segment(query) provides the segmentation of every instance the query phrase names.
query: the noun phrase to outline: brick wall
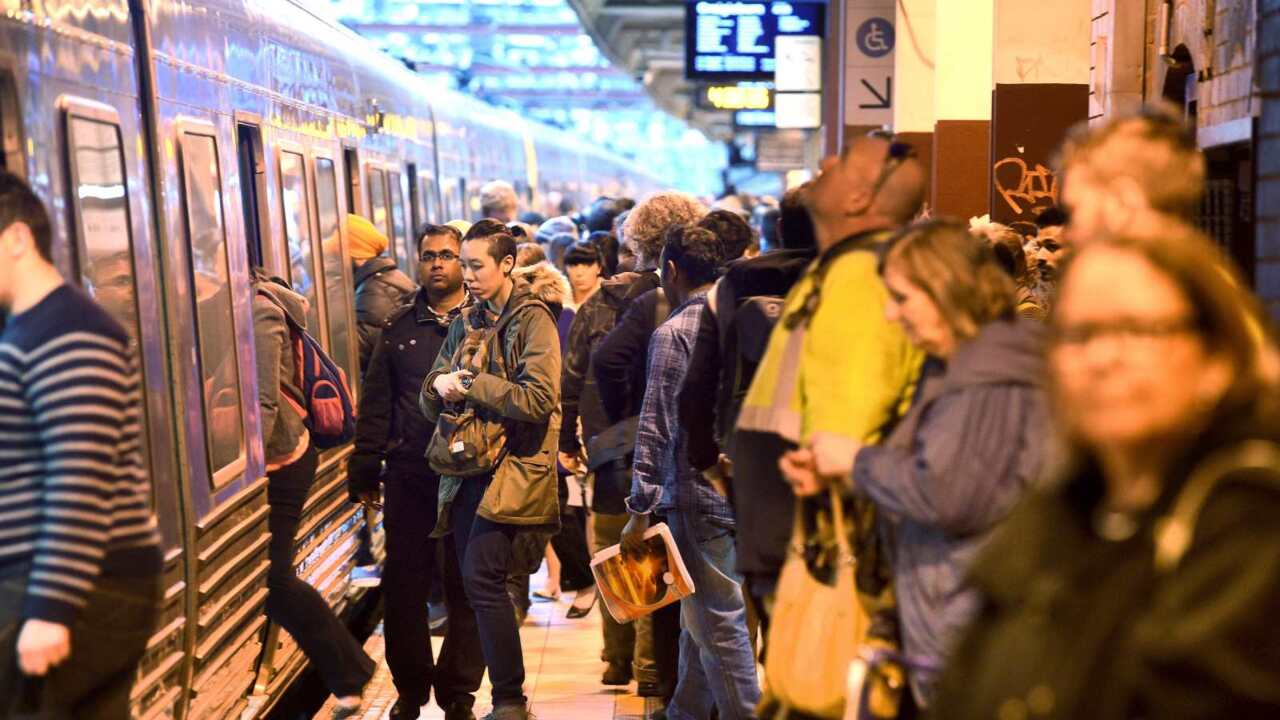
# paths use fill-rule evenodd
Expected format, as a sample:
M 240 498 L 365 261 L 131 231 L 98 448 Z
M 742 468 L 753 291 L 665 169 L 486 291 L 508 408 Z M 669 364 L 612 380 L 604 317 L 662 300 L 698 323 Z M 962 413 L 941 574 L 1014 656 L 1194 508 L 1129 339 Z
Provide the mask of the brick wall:
M 1280 321 L 1280 0 L 1257 0 L 1257 23 L 1259 43 L 1258 61 L 1261 114 L 1256 141 L 1257 175 L 1256 208 L 1257 290 L 1273 319 Z

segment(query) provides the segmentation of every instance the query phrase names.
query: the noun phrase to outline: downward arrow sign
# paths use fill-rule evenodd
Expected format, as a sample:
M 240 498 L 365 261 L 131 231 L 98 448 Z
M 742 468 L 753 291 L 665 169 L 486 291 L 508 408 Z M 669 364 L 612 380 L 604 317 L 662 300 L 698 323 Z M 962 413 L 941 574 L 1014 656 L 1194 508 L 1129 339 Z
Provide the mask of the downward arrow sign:
M 892 105 L 892 75 L 885 78 L 886 86 L 883 94 L 874 86 L 865 79 L 861 79 L 861 84 L 880 102 L 877 104 L 860 104 L 858 108 L 865 109 L 889 109 Z

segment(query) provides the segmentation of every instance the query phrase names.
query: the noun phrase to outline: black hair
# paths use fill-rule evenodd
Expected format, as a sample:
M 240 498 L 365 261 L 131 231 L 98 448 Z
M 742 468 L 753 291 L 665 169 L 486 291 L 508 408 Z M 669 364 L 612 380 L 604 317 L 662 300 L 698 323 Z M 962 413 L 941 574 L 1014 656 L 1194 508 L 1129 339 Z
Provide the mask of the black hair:
M 755 240 L 754 232 L 748 223 L 737 213 L 722 209 L 712 211 L 698 221 L 697 226 L 712 231 L 723 245 L 723 262 L 739 259 Z
M 612 229 L 615 218 L 622 213 L 635 206 L 635 201 L 629 198 L 613 198 L 601 196 L 594 201 L 585 215 L 585 223 L 588 232 L 603 231 L 608 231 Z
M 537 227 L 547 220 L 548 218 L 540 213 L 533 211 L 527 211 L 520 214 L 518 218 L 519 222 Z
M 778 220 L 778 234 L 781 246 L 785 249 L 807 249 L 816 247 L 816 232 L 811 217 L 801 200 L 801 188 L 797 187 L 786 192 L 780 201 Z
M 670 228 L 665 235 L 665 243 L 662 254 L 662 263 L 671 262 L 688 277 L 691 286 L 703 285 L 714 281 L 724 260 L 723 244 L 713 231 L 697 225 L 677 225 Z
M 576 243 L 567 250 L 563 257 L 563 263 L 566 267 L 576 265 L 584 265 L 597 264 L 603 271 L 603 264 L 599 248 L 593 243 L 584 241 Z
M 451 237 L 460 248 L 462 240 L 462 233 L 455 227 L 448 225 L 441 225 L 428 223 L 422 226 L 418 234 L 418 248 L 420 253 L 424 241 L 429 237 L 444 235 Z
M 514 262 L 517 258 L 517 241 L 505 224 L 500 221 L 492 219 L 484 219 L 474 223 L 464 237 L 463 242 L 475 240 L 487 240 L 489 255 L 499 264 L 507 257 L 511 257 Z
M 1065 211 L 1057 205 L 1046 208 L 1036 216 L 1035 221 L 1036 227 L 1041 229 L 1049 227 L 1064 226 L 1068 221 L 1068 217 Z
M 43 203 L 26 182 L 18 176 L 6 171 L 0 171 L 0 230 L 7 229 L 16 222 L 23 222 L 31 231 L 37 252 L 47 262 L 52 262 L 52 227 L 48 213 Z
M 607 278 L 617 273 L 619 242 L 613 233 L 605 231 L 595 231 L 588 236 L 588 241 L 597 247 L 602 263 L 602 275 Z

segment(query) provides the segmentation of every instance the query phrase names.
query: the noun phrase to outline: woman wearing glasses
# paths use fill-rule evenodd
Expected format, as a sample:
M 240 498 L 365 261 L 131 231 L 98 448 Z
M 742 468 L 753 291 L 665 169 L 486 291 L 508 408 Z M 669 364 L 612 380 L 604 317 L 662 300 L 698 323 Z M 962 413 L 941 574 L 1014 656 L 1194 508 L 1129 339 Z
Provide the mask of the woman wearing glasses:
M 799 496 L 816 494 L 828 481 L 873 501 L 893 528 L 893 577 L 909 680 L 917 705 L 930 706 L 937 673 L 955 639 L 972 617 L 978 598 L 964 578 L 973 557 L 1038 474 L 1043 460 L 1048 411 L 1043 385 L 1043 324 L 1016 319 L 1014 285 L 985 241 L 971 236 L 963 225 L 949 221 L 932 221 L 909 227 L 887 253 L 880 272 L 889 295 L 886 317 L 901 325 L 912 342 L 928 356 L 912 405 L 887 442 L 835 457 L 822 451 L 823 438 L 815 438 L 815 450 L 801 449 L 784 456 L 781 467 Z
M 1051 320 L 1053 339 L 1048 356 L 1054 411 L 1070 458 L 1054 487 L 1034 494 L 1014 513 L 974 567 L 972 578 L 984 597 L 977 620 L 957 650 L 938 694 L 937 718 L 1280 718 L 1280 626 L 1273 618 L 1280 601 L 1280 455 L 1272 420 L 1276 388 L 1267 371 L 1270 342 L 1262 336 L 1253 303 L 1221 261 L 1219 252 L 1197 233 L 1166 222 L 1159 238 L 1094 240 L 1069 262 Z

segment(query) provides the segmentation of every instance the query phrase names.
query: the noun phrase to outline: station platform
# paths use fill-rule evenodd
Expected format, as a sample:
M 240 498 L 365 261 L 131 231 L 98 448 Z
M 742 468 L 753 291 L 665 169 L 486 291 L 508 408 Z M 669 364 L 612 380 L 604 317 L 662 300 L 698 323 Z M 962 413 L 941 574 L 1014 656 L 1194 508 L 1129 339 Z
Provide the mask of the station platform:
M 645 720 L 661 706 L 656 700 L 637 697 L 634 682 L 628 687 L 605 687 L 599 682 L 606 665 L 600 658 L 602 648 L 601 621 L 602 605 L 598 603 L 587 618 L 569 621 L 566 617 L 572 593 L 555 602 L 535 602 L 521 631 L 526 668 L 526 693 L 530 699 L 533 711 L 539 720 Z M 361 720 L 380 720 L 387 717 L 397 697 L 385 659 L 384 638 L 381 625 L 366 643 L 365 649 L 378 663 L 378 668 L 365 693 L 365 711 Z M 477 696 L 475 714 L 479 719 L 491 710 L 490 687 L 487 676 Z M 443 710 L 432 703 L 422 709 L 422 720 L 442 720 Z M 334 699 L 330 698 L 314 720 L 329 720 Z M 433 647 L 438 658 L 442 638 L 432 637 Z M 531 580 L 532 587 L 540 587 L 543 575 L 539 573 Z

